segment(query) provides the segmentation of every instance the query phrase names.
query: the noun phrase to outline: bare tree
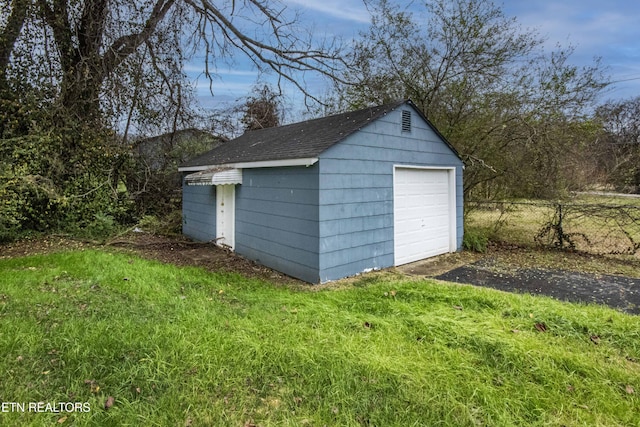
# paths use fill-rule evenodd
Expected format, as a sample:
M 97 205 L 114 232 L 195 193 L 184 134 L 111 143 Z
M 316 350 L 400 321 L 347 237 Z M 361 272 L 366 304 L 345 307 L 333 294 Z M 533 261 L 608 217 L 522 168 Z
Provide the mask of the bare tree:
M 299 25 L 296 13 L 277 0 L 0 0 L 0 205 L 10 210 L 10 230 L 18 230 L 22 227 L 44 229 L 65 224 L 70 227 L 87 226 L 112 216 L 117 221 L 131 221 L 133 208 L 130 195 L 122 190 L 134 134 L 156 135 L 190 127 L 199 119 L 195 108 L 193 86 L 184 74 L 184 64 L 202 54 L 203 74 L 208 78 L 212 93 L 215 74 L 222 61 L 232 65 L 243 54 L 262 72 L 268 71 L 293 84 L 307 96 L 313 98 L 303 82 L 307 72 L 336 79 L 344 64 L 337 45 L 331 40 L 319 40 Z
M 281 124 L 282 112 L 281 95 L 273 90 L 268 84 L 255 86 L 252 93 L 240 108 L 242 113 L 241 123 L 243 124 L 245 131 L 249 131 L 278 126 Z
M 291 82 L 308 96 L 312 96 L 302 82 L 302 73 L 311 72 L 335 78 L 343 64 L 337 47 L 330 42 L 312 40 L 311 34 L 299 27 L 296 15 L 274 0 L 251 0 L 224 2 L 205 0 L 150 0 L 142 1 L 114 0 L 2 0 L 2 14 L 0 18 L 0 75 L 4 78 L 21 74 L 31 76 L 31 82 L 36 85 L 47 77 L 53 81 L 57 90 L 56 101 L 71 117 L 84 121 L 102 120 L 108 112 L 105 106 L 113 94 L 124 87 L 150 87 L 141 80 L 140 75 L 151 74 L 156 87 L 154 97 L 165 90 L 171 104 L 181 104 L 187 88 L 182 70 L 183 64 L 197 52 L 204 51 L 203 72 L 209 79 L 214 75 L 219 61 L 229 60 L 238 53 L 245 54 L 259 69 L 266 69 Z M 130 103 L 136 102 L 139 107 L 147 104 L 127 94 Z M 138 98 L 143 96 L 142 90 L 137 91 Z
M 604 134 L 595 153 L 601 170 L 604 175 L 605 182 L 612 184 L 617 191 L 628 191 L 640 193 L 640 96 L 630 99 L 618 101 L 610 101 L 599 107 L 597 111 L 597 116 L 601 124 Z
M 592 66 L 580 68 L 569 63 L 573 48 L 558 49 L 548 55 L 543 49 L 544 39 L 535 31 L 522 29 L 515 18 L 506 17 L 502 9 L 489 0 L 428 0 L 422 15 L 414 14 L 387 0 L 367 1 L 374 23 L 356 44 L 352 52 L 356 85 L 338 84 L 336 92 L 343 105 L 350 107 L 383 102 L 399 98 L 411 98 L 458 150 L 465 160 L 465 192 L 482 191 L 483 195 L 514 195 L 547 196 L 566 187 L 561 164 L 573 138 L 568 136 L 575 124 L 587 116 L 606 80 L 603 68 L 597 59 Z

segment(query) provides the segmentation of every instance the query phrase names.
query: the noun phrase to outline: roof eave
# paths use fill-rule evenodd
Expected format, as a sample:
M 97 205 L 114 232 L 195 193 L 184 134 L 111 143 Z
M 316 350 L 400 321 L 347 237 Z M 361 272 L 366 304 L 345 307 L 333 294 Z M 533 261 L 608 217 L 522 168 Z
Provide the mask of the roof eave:
M 241 169 L 264 168 L 300 166 L 304 166 L 308 167 L 313 165 L 320 160 L 316 157 L 312 157 L 308 158 L 285 159 L 275 160 L 229 163 L 191 166 L 179 167 L 178 172 L 197 172 L 219 167 L 223 167 Z
M 455 155 L 462 161 L 463 161 L 462 157 L 458 151 L 427 117 L 422 111 L 411 99 L 408 99 L 404 102 L 408 105 L 412 106 L 413 108 L 421 117 L 427 124 L 442 140 Z

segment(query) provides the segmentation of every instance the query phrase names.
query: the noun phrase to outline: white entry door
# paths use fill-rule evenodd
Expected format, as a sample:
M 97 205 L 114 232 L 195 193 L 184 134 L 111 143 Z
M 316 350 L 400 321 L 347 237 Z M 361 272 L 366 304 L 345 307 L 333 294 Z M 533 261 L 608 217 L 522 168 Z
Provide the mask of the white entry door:
M 456 219 L 455 198 L 455 173 L 453 169 L 400 168 L 396 167 L 394 175 L 394 251 L 395 265 L 400 265 L 448 252 L 452 252 L 456 250 L 455 223 Z
M 225 246 L 234 249 L 235 245 L 235 185 L 216 185 L 216 243 L 221 246 Z

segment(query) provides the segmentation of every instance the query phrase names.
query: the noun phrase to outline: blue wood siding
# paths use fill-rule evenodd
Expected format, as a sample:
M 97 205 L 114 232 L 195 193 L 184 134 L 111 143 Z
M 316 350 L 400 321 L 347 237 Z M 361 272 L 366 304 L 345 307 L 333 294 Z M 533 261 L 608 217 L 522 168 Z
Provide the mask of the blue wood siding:
M 235 223 L 235 251 L 241 255 L 294 277 L 313 283 L 324 282 L 354 275 L 366 271 L 394 266 L 393 176 L 395 165 L 455 168 L 456 186 L 456 215 L 457 247 L 461 248 L 463 233 L 463 189 L 462 162 L 411 106 L 405 106 L 387 114 L 322 153 L 314 166 L 243 169 L 243 184 L 236 186 Z M 207 242 L 216 238 L 216 195 L 214 186 L 183 186 L 183 233 L 194 239 Z M 402 110 L 411 112 L 412 132 L 402 132 Z
M 197 241 L 210 241 L 216 238 L 216 199 L 215 186 L 188 186 L 183 184 L 182 220 L 183 234 Z
M 319 282 L 319 255 L 318 166 L 306 167 L 243 169 L 243 184 L 236 187 L 236 252 L 250 259 L 294 277 L 313 283 Z
M 372 269 L 389 267 L 394 265 L 393 200 L 393 175 L 394 165 L 406 165 L 456 168 L 457 204 L 457 245 L 461 248 L 463 231 L 463 215 L 462 162 L 456 155 L 411 107 L 398 109 L 377 120 L 321 154 L 319 163 L 320 173 L 319 224 L 320 282 L 338 279 Z M 401 115 L 403 109 L 411 112 L 412 132 L 402 132 Z

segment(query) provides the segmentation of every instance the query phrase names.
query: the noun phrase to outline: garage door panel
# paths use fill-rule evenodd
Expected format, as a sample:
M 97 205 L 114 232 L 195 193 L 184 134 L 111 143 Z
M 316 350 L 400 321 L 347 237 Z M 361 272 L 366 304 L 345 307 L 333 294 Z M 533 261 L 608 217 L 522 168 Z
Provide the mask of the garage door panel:
M 403 240 L 404 245 L 411 249 L 415 252 L 419 252 L 420 248 L 416 247 L 419 245 L 424 248 L 425 248 L 423 241 L 423 239 L 418 236 L 417 233 L 410 233 L 400 236 Z M 430 245 L 435 249 L 444 246 L 448 247 L 448 241 L 449 235 L 447 230 L 437 230 L 430 234 L 430 240 L 434 240 L 434 243 Z
M 405 189 L 404 195 L 409 196 L 423 196 L 432 197 L 440 195 L 448 196 L 448 185 L 432 184 L 426 183 L 423 185 L 408 185 Z
M 449 200 L 448 196 L 443 197 L 413 197 L 396 199 L 396 204 L 402 205 L 397 211 L 401 213 L 405 212 L 409 215 L 413 214 L 418 210 L 422 211 L 426 210 L 427 216 L 425 217 L 441 215 L 445 215 L 444 211 L 449 207 Z
M 449 230 L 449 216 L 439 216 L 437 217 L 432 217 L 423 220 L 419 218 L 402 220 L 403 221 L 396 222 L 397 232 L 401 233 L 404 232 L 414 233 L 422 231 L 426 233 L 432 233 L 439 229 Z
M 449 171 L 445 169 L 420 169 L 396 168 L 394 182 L 394 234 L 395 264 L 399 265 L 451 251 L 452 216 L 451 201 L 456 199 L 451 197 L 450 191 L 454 191 L 450 186 Z
M 448 195 L 441 195 L 443 196 L 420 197 L 413 197 L 403 198 L 395 200 L 404 206 L 398 211 L 414 211 L 418 209 L 423 210 L 427 205 L 427 209 L 434 211 L 434 214 L 449 206 L 448 199 Z

